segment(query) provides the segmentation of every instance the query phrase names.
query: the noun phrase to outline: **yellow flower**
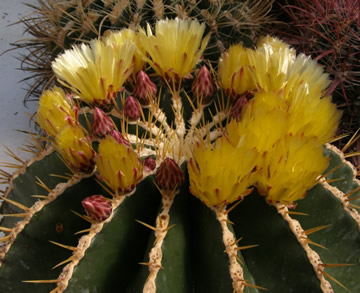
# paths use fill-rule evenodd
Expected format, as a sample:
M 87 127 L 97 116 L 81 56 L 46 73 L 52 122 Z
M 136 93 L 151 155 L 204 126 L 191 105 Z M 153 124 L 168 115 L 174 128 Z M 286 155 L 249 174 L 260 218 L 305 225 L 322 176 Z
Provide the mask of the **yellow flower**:
M 251 72 L 255 83 L 258 90 L 263 90 L 267 92 L 273 91 L 277 92 L 286 85 L 289 68 L 291 67 L 294 62 L 296 54 L 294 49 L 291 48 L 286 44 L 278 39 L 269 37 L 260 38 L 257 50 L 250 50 L 248 54 L 249 61 L 253 68 Z
M 335 135 L 342 112 L 337 110 L 336 105 L 331 102 L 331 96 L 324 96 L 326 90 L 330 83 L 328 74 L 324 73 L 322 67 L 305 55 L 299 55 L 290 69 L 289 74 L 289 79 L 284 91 L 283 97 L 289 105 L 289 114 L 290 118 L 289 133 L 295 135 L 299 133 L 308 137 L 314 137 L 318 138 L 320 144 L 327 142 Z
M 286 136 L 275 145 L 272 150 L 262 155 L 262 157 L 256 185 L 260 194 L 264 195 L 269 202 L 275 203 L 290 204 L 295 201 L 304 197 L 307 190 L 314 186 L 318 181 L 317 179 L 328 166 L 328 159 L 323 156 L 323 149 L 321 144 L 315 139 L 309 139 L 300 135 L 295 136 Z
M 141 43 L 137 34 L 134 30 L 128 29 L 123 29 L 119 31 L 113 31 L 104 38 L 105 44 L 120 48 L 126 40 L 131 40 L 136 46 L 133 63 L 134 63 L 134 68 L 133 73 L 136 73 L 142 70 L 144 66 L 145 62 L 142 57 L 144 54 L 144 49 L 141 44 Z
M 206 146 L 203 142 L 196 144 L 193 150 L 193 154 L 188 164 L 189 177 L 190 183 L 190 192 L 197 197 L 208 206 L 218 206 L 224 204 L 228 204 L 249 194 L 253 190 L 249 187 L 254 184 L 255 175 L 254 171 L 257 161 L 257 154 L 255 151 L 242 146 L 234 147 L 224 138 L 217 141 L 214 146 Z
M 227 52 L 223 53 L 219 61 L 219 65 L 218 76 L 221 87 L 226 90 L 228 95 L 232 95 L 232 96 L 241 94 L 247 91 L 252 91 L 256 88 L 256 84 L 255 84 L 250 72 L 252 65 L 249 60 L 248 53 L 253 50 L 245 48 L 239 44 L 230 47 Z
M 75 127 L 68 125 L 55 137 L 56 149 L 60 154 L 70 165 L 74 170 L 82 172 L 92 172 L 94 165 L 94 155 L 95 153 L 92 147 L 91 143 L 84 133 L 80 126 L 75 126 Z
M 70 105 L 67 101 L 64 91 L 58 87 L 54 87 L 53 89 L 44 91 L 41 96 L 39 100 L 39 107 L 37 113 L 37 120 L 41 128 L 46 131 L 47 134 L 51 136 L 55 136 L 67 125 L 71 124 L 75 125 L 77 119 L 75 114 Z
M 120 89 L 125 81 L 132 72 L 133 68 L 133 59 L 135 48 L 135 44 L 130 40 L 125 41 L 119 46 L 106 45 L 105 42 L 98 40 L 92 40 L 90 46 L 83 44 L 80 46 L 75 46 L 71 49 L 66 51 L 54 60 L 52 64 L 53 69 L 62 84 L 68 87 L 76 93 L 87 103 L 105 107 L 112 103 L 112 100 Z
M 166 19 L 158 21 L 155 26 L 155 34 L 154 36 L 149 24 L 147 26 L 147 34 L 141 29 L 139 33 L 140 41 L 149 56 L 144 56 L 146 60 L 161 77 L 172 79 L 183 78 L 188 76 L 198 62 L 205 49 L 211 35 L 207 35 L 202 41 L 202 38 L 205 28 L 205 23 L 200 24 L 197 20 L 184 20 L 178 18 L 171 20 Z
M 256 149 L 261 154 L 271 149 L 275 143 L 282 139 L 286 134 L 288 130 L 289 119 L 287 114 L 281 107 L 281 98 L 278 97 L 271 93 L 257 93 L 245 108 L 240 120 L 240 121 L 233 120 L 226 126 L 228 140 L 235 146 L 239 144 L 246 144 L 247 147 L 251 149 Z M 273 105 L 277 102 L 280 105 Z
M 99 143 L 98 154 L 96 157 L 96 164 L 101 177 L 113 190 L 121 192 L 132 190 L 143 176 L 143 167 L 136 153 L 129 144 L 121 143 L 111 136 L 108 136 Z

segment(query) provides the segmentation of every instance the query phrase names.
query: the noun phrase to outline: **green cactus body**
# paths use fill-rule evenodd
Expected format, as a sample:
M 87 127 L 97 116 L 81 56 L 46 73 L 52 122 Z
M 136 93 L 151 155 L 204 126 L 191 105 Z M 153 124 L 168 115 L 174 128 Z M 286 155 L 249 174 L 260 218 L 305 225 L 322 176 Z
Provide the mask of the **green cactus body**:
M 214 36 L 206 33 L 212 27 L 190 19 L 176 19 L 157 21 L 155 33 L 141 29 L 135 34 L 140 43 L 130 37 L 109 41 L 108 36 L 65 52 L 54 61 L 53 68 L 68 95 L 57 86 L 41 95 L 37 117 L 39 125 L 47 135 L 35 139 L 38 154 L 12 176 L 3 174 L 10 184 L 3 197 L 1 229 L 6 234 L 1 239 L 0 290 L 6 292 L 118 292 L 261 292 L 360 292 L 359 272 L 360 222 L 358 213 L 360 188 L 353 167 L 346 162 L 342 153 L 326 143 L 334 136 L 341 115 L 325 93 L 329 83 L 328 77 L 316 63 L 303 55 L 296 56 L 295 51 L 280 40 L 269 37 L 260 38 L 256 48 L 250 49 L 238 44 L 224 52 L 208 53 L 206 46 L 214 49 Z M 153 1 L 153 6 L 162 19 L 161 1 Z M 142 71 L 134 72 L 137 62 L 147 62 Z M 211 3 L 198 4 L 197 8 L 220 5 Z M 195 69 L 200 60 L 208 67 Z M 139 7 L 147 7 L 142 1 L 135 1 Z M 80 8 L 91 9 L 92 1 Z M 125 3 L 119 0 L 112 8 Z

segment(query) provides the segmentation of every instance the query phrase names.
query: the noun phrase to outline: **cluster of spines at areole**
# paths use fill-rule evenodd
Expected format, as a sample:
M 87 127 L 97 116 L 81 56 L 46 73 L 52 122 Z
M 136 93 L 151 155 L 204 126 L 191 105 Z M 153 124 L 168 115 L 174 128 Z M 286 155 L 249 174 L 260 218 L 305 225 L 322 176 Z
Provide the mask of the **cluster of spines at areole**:
M 195 20 L 177 18 L 157 21 L 154 33 L 151 27 L 137 31 L 126 29 L 109 33 L 106 37 L 76 46 L 57 57 L 52 66 L 57 77 L 68 93 L 58 87 L 45 91 L 40 98 L 37 121 L 46 135 L 46 140 L 60 155 L 71 172 L 66 183 L 60 183 L 54 190 L 42 185 L 50 193 L 30 208 L 23 206 L 25 219 L 17 223 L 3 239 L 3 251 L 7 252 L 24 226 L 30 222 L 33 215 L 49 202 L 62 194 L 64 190 L 90 176 L 97 176 L 99 183 L 110 196 L 97 195 L 83 200 L 86 215 L 79 215 L 91 223 L 91 228 L 81 232 L 87 234 L 80 238 L 77 247 L 54 243 L 74 253 L 59 265 L 67 264 L 57 280 L 26 280 L 35 283 L 57 283 L 53 292 L 64 292 L 73 272 L 93 240 L 107 223 L 111 221 L 114 211 L 136 191 L 136 185 L 150 175 L 155 175 L 155 184 L 161 194 L 163 208 L 157 217 L 155 226 L 142 223 L 154 231 L 156 240 L 149 254 L 149 275 L 144 286 L 144 292 L 156 292 L 156 276 L 161 268 L 161 246 L 169 229 L 177 229 L 169 224 L 169 214 L 175 197 L 180 196 L 179 189 L 184 183 L 184 172 L 180 165 L 187 164 L 190 192 L 213 211 L 221 225 L 225 251 L 229 259 L 229 272 L 235 292 L 242 292 L 246 286 L 260 289 L 262 288 L 245 280 L 237 251 L 254 246 L 241 247 L 228 225 L 228 214 L 255 188 L 284 217 L 308 256 L 324 292 L 333 292 L 325 276 L 335 280 L 323 270 L 325 265 L 315 251 L 310 248 L 307 235 L 324 227 L 318 227 L 306 232 L 290 215 L 296 213 L 296 201 L 301 200 L 314 185 L 325 180 L 321 174 L 328 168 L 329 160 L 323 153 L 323 145 L 331 140 L 335 133 L 341 114 L 325 93 L 330 82 L 328 76 L 316 62 L 301 54 L 297 56 L 293 49 L 278 39 L 267 36 L 259 38 L 256 48 L 246 48 L 239 44 L 233 45 L 222 54 L 216 72 L 202 57 L 211 35 L 204 35 L 205 25 Z M 358 214 L 342 200 L 346 208 L 358 223 Z M 191 91 L 185 91 L 183 85 L 193 78 Z M 195 68 L 200 61 L 205 64 L 193 76 Z M 192 112 L 187 122 L 183 114 L 186 110 Z M 158 78 L 157 86 L 147 72 Z M 169 123 L 168 115 L 173 115 L 174 119 Z M 11 204 L 16 204 L 9 199 L 4 199 Z

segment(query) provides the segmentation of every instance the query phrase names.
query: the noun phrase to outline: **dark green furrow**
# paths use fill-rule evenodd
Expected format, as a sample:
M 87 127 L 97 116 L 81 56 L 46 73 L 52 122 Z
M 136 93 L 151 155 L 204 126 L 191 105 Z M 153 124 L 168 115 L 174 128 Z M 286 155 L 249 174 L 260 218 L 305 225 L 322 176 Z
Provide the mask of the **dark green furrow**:
M 269 292 L 293 292 L 304 293 L 309 292 L 313 293 L 317 292 L 321 292 L 319 281 L 312 266 L 308 260 L 305 252 L 286 222 L 273 206 L 268 205 L 263 197 L 254 192 L 250 195 L 245 197 L 242 203 L 237 206 L 230 214 L 230 220 L 235 223 L 234 228 L 237 238 L 243 237 L 239 244 L 240 246 L 258 244 L 258 247 L 248 249 L 243 251 L 243 255 L 246 263 L 258 286 L 267 288 Z
M 50 174 L 64 175 L 65 173 L 69 173 L 69 171 L 58 156 L 56 152 L 53 152 L 39 161 L 36 161 L 27 168 L 25 173 L 18 176 L 13 180 L 13 187 L 7 197 L 12 200 L 16 201 L 30 208 L 38 199 L 30 196 L 35 195 L 47 195 L 47 191 L 36 183 L 38 178 L 42 180 L 49 188 L 53 189 L 58 183 L 66 181 L 65 179 L 57 178 L 59 177 L 50 176 Z M 0 212 L 1 214 L 22 213 L 23 211 L 16 207 L 5 202 L 5 203 L 1 205 Z M 1 220 L 1 226 L 12 227 L 20 218 L 12 218 L 6 217 Z
M 360 283 L 359 279 L 360 273 L 360 234 L 357 224 L 351 216 L 344 210 L 341 202 L 330 192 L 319 184 L 307 193 L 306 200 L 299 201 L 296 211 L 307 213 L 310 216 L 294 216 L 301 224 L 305 230 L 323 225 L 330 225 L 329 227 L 308 236 L 310 239 L 326 247 L 328 249 L 323 249 L 316 246 L 311 246 L 320 256 L 321 260 L 325 263 L 340 263 L 355 264 L 348 267 L 328 268 L 324 271 L 334 277 L 350 290 L 347 291 L 333 282 L 331 282 L 335 292 L 356 292 L 360 292 Z
M 215 213 L 193 196 L 190 195 L 192 218 L 192 259 L 194 290 L 197 293 L 206 292 L 210 293 L 227 292 L 233 292 L 232 281 L 229 272 L 229 261 L 228 256 L 225 252 L 225 247 L 223 243 L 221 226 L 216 217 Z M 244 279 L 249 283 L 256 284 L 245 263 L 240 265 L 244 268 Z M 250 293 L 259 291 L 253 288 L 245 287 L 244 292 Z M 238 256 L 242 259 L 240 251 Z
M 150 230 L 137 222 L 139 220 L 148 223 L 152 223 L 155 219 L 160 200 L 160 196 L 152 181 L 153 177 L 148 177 L 137 185 L 136 192 L 124 201 L 116 210 L 111 221 L 105 224 L 102 230 L 93 240 L 85 255 L 78 265 L 75 267 L 73 275 L 66 292 L 117 292 L 128 287 L 136 271 L 141 266 L 137 263 L 142 262 L 150 232 Z
M 48 292 L 55 285 L 33 284 L 22 283 L 23 280 L 39 280 L 56 279 L 61 272 L 61 268 L 52 269 L 52 267 L 71 256 L 71 252 L 50 243 L 49 240 L 67 245 L 76 246 L 78 241 L 79 236 L 73 235 L 78 231 L 88 228 L 89 224 L 70 211 L 74 210 L 82 213 L 81 199 L 94 194 L 104 194 L 104 191 L 92 178 L 88 179 L 83 179 L 80 183 L 68 188 L 65 192 L 34 215 L 30 222 L 18 236 L 8 252 L 3 264 L 0 269 L 0 292 L 30 292 L 36 288 L 36 292 Z

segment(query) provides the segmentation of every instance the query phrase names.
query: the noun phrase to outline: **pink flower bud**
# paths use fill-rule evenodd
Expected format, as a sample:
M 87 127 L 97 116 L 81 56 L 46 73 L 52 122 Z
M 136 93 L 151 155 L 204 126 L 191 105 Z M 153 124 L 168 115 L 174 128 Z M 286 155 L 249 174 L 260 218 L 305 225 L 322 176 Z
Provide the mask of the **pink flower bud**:
M 156 182 L 159 186 L 161 188 L 167 190 L 173 190 L 181 186 L 184 182 L 184 174 L 180 167 L 178 165 L 174 160 L 170 158 L 166 158 L 160 165 L 156 173 Z
M 211 102 L 211 99 L 215 92 L 216 88 L 215 84 L 212 78 L 211 74 L 208 69 L 204 64 L 199 71 L 192 85 L 192 91 L 196 98 L 200 100 L 202 104 L 207 104 Z
M 141 115 L 141 108 L 139 104 L 136 99 L 132 96 L 128 96 L 125 101 L 124 108 L 123 107 L 124 112 L 124 116 L 130 121 L 135 121 L 139 119 Z
M 155 84 L 151 81 L 149 77 L 144 71 L 140 71 L 137 75 L 136 88 L 135 86 L 134 94 L 136 98 L 138 98 L 139 102 L 143 105 L 147 105 L 150 103 L 150 99 L 151 99 L 156 95 L 157 89 Z
M 144 163 L 144 169 L 149 172 L 155 169 L 156 167 L 156 162 L 152 156 L 149 156 L 145 158 Z
M 241 113 L 244 106 L 248 103 L 248 99 L 246 95 L 244 94 L 237 99 L 233 105 L 230 110 L 230 118 L 234 119 L 239 120 L 240 116 Z
M 101 195 L 94 195 L 86 198 L 81 202 L 83 206 L 88 217 L 92 219 L 97 222 L 100 222 L 105 220 L 111 215 L 112 211 L 112 207 L 111 200 Z
M 118 143 L 123 144 L 128 147 L 132 146 L 131 145 L 129 141 L 118 131 L 117 130 L 113 130 L 111 134 L 112 137 L 115 138 L 115 139 Z
M 114 130 L 114 126 L 111 119 L 106 115 L 104 111 L 97 107 L 95 107 L 93 112 L 93 116 L 92 133 L 95 136 L 100 138 L 104 138 L 107 134 L 109 134 Z

